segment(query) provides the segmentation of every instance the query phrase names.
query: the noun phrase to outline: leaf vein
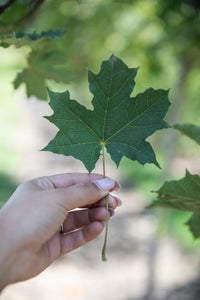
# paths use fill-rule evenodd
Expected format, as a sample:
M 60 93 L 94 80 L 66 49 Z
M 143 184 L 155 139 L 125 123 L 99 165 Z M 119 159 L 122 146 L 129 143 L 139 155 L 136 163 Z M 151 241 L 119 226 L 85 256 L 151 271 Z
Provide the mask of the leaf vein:
M 71 113 L 82 123 L 97 137 L 100 142 L 100 138 L 99 137 L 90 126 L 89 127 L 87 123 L 86 123 L 81 119 L 71 110 L 64 104 L 62 102 L 62 104 L 64 107 L 66 109 Z
M 125 128 L 130 125 L 130 123 L 134 122 L 138 118 L 145 113 L 146 113 L 147 110 L 154 105 L 164 97 L 166 96 L 164 95 L 160 97 L 153 103 L 143 111 L 142 112 L 142 113 L 138 115 L 127 123 L 121 128 L 110 136 L 111 137 L 108 137 L 106 141 L 107 141 L 117 134 Z M 134 127 L 133 125 L 132 127 Z

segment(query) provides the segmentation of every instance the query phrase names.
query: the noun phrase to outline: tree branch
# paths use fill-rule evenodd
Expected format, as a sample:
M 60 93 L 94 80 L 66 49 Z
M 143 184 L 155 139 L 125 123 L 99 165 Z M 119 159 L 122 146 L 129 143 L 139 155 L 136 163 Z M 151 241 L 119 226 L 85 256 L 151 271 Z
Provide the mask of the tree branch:
M 45 0 L 38 0 L 33 2 L 36 2 L 34 3 L 34 7 L 24 16 L 18 21 L 15 24 L 16 27 L 18 27 L 22 25 L 25 21 L 30 19 L 36 12 L 40 6 L 41 6 L 44 1 Z
M 13 4 L 11 3 L 13 3 L 17 0 L 9 0 L 8 2 L 1 6 L 0 7 L 0 15 L 9 7 Z

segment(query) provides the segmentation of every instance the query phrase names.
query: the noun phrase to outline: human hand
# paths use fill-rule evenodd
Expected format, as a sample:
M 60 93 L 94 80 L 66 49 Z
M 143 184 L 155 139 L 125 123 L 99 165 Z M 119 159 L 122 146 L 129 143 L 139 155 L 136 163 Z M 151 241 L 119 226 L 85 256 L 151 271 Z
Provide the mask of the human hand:
M 83 245 L 98 236 L 103 229 L 106 218 L 105 197 L 110 191 L 119 190 L 119 184 L 112 180 L 107 178 L 103 179 L 102 175 L 94 174 L 85 174 L 76 173 L 72 174 L 63 174 L 38 178 L 28 181 L 19 186 L 6 204 L 0 211 L 0 238 L 1 242 L 0 257 L 0 290 L 4 288 L 7 284 L 25 280 L 35 276 L 41 272 L 53 262 L 57 258 Z M 119 199 L 109 195 L 109 199 L 110 217 L 113 213 L 115 208 L 121 204 Z M 63 223 L 63 234 L 60 233 L 60 227 Z M 80 207 L 85 209 L 70 211 Z

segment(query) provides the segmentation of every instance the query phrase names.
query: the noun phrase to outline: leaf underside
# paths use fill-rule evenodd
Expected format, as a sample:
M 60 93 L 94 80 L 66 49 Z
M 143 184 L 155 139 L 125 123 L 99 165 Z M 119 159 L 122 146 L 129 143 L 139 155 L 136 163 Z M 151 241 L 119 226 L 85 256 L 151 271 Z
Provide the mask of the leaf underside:
M 185 211 L 193 212 L 200 215 L 200 175 L 191 175 L 187 169 L 186 172 L 185 177 L 179 180 L 166 182 L 164 184 L 157 192 L 158 193 L 158 197 L 156 201 L 154 201 L 151 207 L 165 207 L 178 210 Z
M 52 80 L 58 82 L 69 83 L 71 76 L 64 66 L 66 59 L 66 54 L 64 50 L 55 50 L 55 39 L 63 37 L 65 31 L 57 29 L 53 30 L 50 30 L 39 33 L 34 32 L 30 33 L 19 32 L 17 33 L 14 32 L 10 34 L 0 34 L 0 46 L 4 47 L 8 47 L 13 45 L 17 48 L 27 46 L 32 50 L 27 54 L 25 49 L 24 53 L 27 63 L 27 67 L 24 68 L 22 72 L 18 73 L 13 83 L 15 90 L 22 84 L 24 84 L 26 89 L 26 93 L 28 97 L 35 96 L 39 99 L 47 99 L 48 97 L 46 86 L 46 80 Z M 51 48 L 53 44 L 54 48 Z
M 85 106 L 81 105 L 75 100 L 70 99 L 70 95 L 68 91 L 61 93 L 56 93 L 49 90 L 50 106 L 54 112 L 52 116 L 46 118 L 60 129 L 54 138 L 43 150 L 74 157 L 82 161 L 89 172 L 93 170 L 101 152 L 103 144 L 117 166 L 118 166 L 122 157 L 124 156 L 132 160 L 137 160 L 140 164 L 153 163 L 159 167 L 155 154 L 150 144 L 145 139 L 151 135 L 157 130 L 169 127 L 167 123 L 163 121 L 169 107 L 168 92 L 162 89 L 156 90 L 151 88 L 133 98 L 130 97 L 135 85 L 134 79 L 137 73 L 137 68 L 129 68 L 117 57 L 111 56 L 109 60 L 103 62 L 99 73 L 95 74 L 90 71 L 88 72 L 89 86 L 90 91 L 93 95 L 92 103 L 94 110 L 88 110 Z
M 35 96 L 39 99 L 47 99 L 47 95 L 46 80 L 48 79 L 53 80 L 57 82 L 62 82 L 67 83 L 70 81 L 71 77 L 69 73 L 67 73 L 66 69 L 62 66 L 64 54 L 60 51 L 48 51 L 43 53 L 33 50 L 28 57 L 28 61 L 29 65 L 22 72 L 18 73 L 16 78 L 13 83 L 16 90 L 21 84 L 25 84 L 27 95 L 28 97 Z

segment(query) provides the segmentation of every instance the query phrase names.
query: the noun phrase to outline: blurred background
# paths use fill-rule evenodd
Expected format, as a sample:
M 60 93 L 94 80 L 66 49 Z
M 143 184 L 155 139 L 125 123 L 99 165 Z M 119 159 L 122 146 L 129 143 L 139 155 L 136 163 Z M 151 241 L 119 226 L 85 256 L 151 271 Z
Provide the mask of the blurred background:
M 170 124 L 181 122 L 200 125 L 200 4 L 198 0 L 115 0 L 39 1 L 0 1 L 0 8 L 10 2 L 9 6 L 0 14 L 0 25 L 1 39 L 5 39 L 0 48 L 0 206 L 4 204 L 19 183 L 35 177 L 63 172 L 86 172 L 82 163 L 72 158 L 41 151 L 58 130 L 42 116 L 53 114 L 48 105 L 45 86 L 55 91 L 69 90 L 73 98 L 90 108 L 92 96 L 88 91 L 87 70 L 98 72 L 102 61 L 107 59 L 113 54 L 119 57 L 130 67 L 140 67 L 133 96 L 149 87 L 170 89 L 170 100 L 172 104 L 166 119 Z M 107 263 L 101 263 L 101 249 L 103 242 L 103 234 L 96 240 L 60 259 L 35 279 L 8 287 L 1 296 L 2 300 L 62 299 L 77 300 L 95 299 L 124 300 L 185 300 L 200 299 L 200 240 L 195 240 L 185 224 L 191 214 L 161 209 L 148 209 L 144 208 L 156 198 L 152 191 L 158 190 L 165 180 L 178 179 L 184 176 L 186 167 L 192 174 L 200 174 L 200 165 L 199 146 L 193 141 L 171 129 L 155 132 L 150 139 L 162 169 L 160 170 L 153 165 L 140 165 L 124 158 L 118 170 L 108 156 L 106 160 L 107 168 L 106 173 L 120 182 L 123 188 L 118 195 L 124 203 L 117 211 L 116 216 L 109 222 L 108 259 Z M 19 46 L 15 39 L 7 40 L 5 36 L 14 32 L 40 33 L 52 29 L 58 29 L 64 32 L 62 37 L 45 39 Z M 24 75 L 24 83 L 20 81 L 18 73 L 27 68 L 31 59 L 37 75 Z M 53 71 L 45 67 L 45 62 L 56 66 Z M 94 171 L 102 173 L 101 161 Z M 33 56 L 39 50 L 39 60 L 34 61 Z M 42 88 L 38 78 L 44 79 Z M 46 55 L 53 51 L 54 57 Z M 56 68 L 59 74 L 55 77 Z

